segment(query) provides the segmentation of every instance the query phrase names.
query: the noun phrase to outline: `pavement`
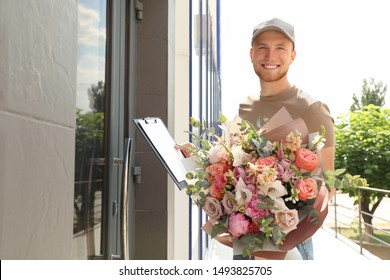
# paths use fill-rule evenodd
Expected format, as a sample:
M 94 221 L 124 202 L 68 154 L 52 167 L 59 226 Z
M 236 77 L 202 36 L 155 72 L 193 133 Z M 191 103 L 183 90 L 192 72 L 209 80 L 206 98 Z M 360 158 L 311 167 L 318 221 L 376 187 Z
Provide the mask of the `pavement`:
M 327 260 L 331 261 L 344 260 L 380 260 L 380 259 L 363 248 L 363 254 L 360 253 L 360 247 L 356 244 L 340 235 L 340 234 L 335 237 L 335 231 L 326 226 L 322 226 L 313 236 L 314 258 L 316 260 Z M 206 258 L 210 260 L 232 260 L 233 258 L 232 249 L 226 246 L 221 244 L 213 239 L 209 248 Z

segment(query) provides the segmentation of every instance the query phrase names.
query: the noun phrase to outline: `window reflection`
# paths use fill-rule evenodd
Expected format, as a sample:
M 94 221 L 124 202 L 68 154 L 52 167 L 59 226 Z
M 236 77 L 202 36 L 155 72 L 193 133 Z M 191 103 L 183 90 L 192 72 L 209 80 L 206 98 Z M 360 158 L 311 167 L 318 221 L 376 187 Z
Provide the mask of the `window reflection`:
M 102 207 L 102 198 L 104 167 L 104 110 L 105 96 L 104 92 L 106 28 L 106 1 L 80 0 L 78 6 L 78 53 L 77 76 L 76 125 L 75 168 L 74 205 L 74 239 L 73 254 L 75 259 L 91 259 L 100 254 Z

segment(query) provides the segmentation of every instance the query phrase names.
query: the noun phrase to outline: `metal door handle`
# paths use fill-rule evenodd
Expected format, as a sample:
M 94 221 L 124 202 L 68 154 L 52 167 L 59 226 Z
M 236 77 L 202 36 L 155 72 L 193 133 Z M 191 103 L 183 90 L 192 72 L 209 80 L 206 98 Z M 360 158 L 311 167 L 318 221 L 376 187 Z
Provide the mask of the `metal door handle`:
M 121 250 L 121 259 L 125 260 L 129 260 L 129 254 L 128 233 L 128 211 L 129 207 L 128 202 L 128 195 L 129 181 L 130 164 L 132 145 L 132 138 L 126 138 L 125 141 L 123 164 L 121 194 L 121 213 L 120 228 Z

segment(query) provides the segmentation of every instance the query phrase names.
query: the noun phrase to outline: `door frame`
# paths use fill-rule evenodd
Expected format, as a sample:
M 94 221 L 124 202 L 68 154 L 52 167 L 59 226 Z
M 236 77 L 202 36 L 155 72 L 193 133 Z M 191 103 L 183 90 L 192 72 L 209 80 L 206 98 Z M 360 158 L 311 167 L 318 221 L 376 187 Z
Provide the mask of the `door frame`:
M 102 231 L 102 251 L 104 259 L 111 259 L 134 258 L 134 190 L 133 173 L 134 153 L 130 153 L 128 173 L 127 200 L 121 197 L 124 172 L 123 164 L 126 139 L 134 139 L 135 131 L 130 124 L 135 108 L 135 98 L 136 62 L 136 25 L 134 1 L 118 0 L 107 0 L 107 36 L 106 59 L 106 78 L 105 139 L 105 153 L 106 163 L 103 196 L 103 204 Z M 122 252 L 123 250 L 121 239 L 121 224 L 123 201 L 128 201 L 127 223 L 128 229 L 126 234 L 128 246 L 126 252 Z

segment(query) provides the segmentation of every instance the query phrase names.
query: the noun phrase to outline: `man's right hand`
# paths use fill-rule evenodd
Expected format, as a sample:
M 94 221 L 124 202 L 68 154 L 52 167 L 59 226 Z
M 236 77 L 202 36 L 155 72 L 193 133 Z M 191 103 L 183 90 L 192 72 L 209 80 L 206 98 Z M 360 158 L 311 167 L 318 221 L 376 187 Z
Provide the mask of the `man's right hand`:
M 180 150 L 186 159 L 192 155 L 191 150 L 197 149 L 196 148 L 196 147 L 193 143 L 189 142 L 185 142 L 185 143 L 178 145 L 180 144 L 176 144 L 175 147 L 175 149 Z

